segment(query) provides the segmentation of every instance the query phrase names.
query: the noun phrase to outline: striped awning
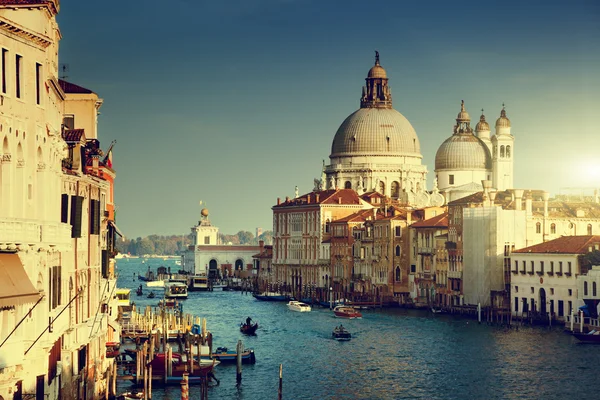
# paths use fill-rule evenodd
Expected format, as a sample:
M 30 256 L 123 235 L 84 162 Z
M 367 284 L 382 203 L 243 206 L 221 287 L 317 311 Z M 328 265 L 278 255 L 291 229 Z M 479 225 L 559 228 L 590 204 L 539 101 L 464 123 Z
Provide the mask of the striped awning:
M 24 269 L 20 259 L 18 255 L 13 253 L 0 253 L 0 308 L 22 305 L 28 303 L 34 303 L 40 298 L 40 294 L 35 288 Z

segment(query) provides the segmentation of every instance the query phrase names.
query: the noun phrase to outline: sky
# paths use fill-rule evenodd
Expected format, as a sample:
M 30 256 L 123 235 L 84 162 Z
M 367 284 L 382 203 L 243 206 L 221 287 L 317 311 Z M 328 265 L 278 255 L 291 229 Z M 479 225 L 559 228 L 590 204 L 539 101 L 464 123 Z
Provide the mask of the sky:
M 99 138 L 105 150 L 114 139 L 113 165 L 117 173 L 115 185 L 117 224 L 126 237 L 187 234 L 199 220 L 201 207 L 209 208 L 211 222 L 224 233 L 272 229 L 272 206 L 299 188 L 300 195 L 311 191 L 325 159 L 328 164 L 334 134 L 345 118 L 359 108 L 361 91 L 377 50 L 389 78 L 394 107 L 409 120 L 417 132 L 431 190 L 436 150 L 450 135 L 463 99 L 475 126 L 482 108 L 492 127 L 504 103 L 514 134 L 515 187 L 548 190 L 552 195 L 600 186 L 600 152 L 598 126 L 600 103 L 600 3 L 594 0 L 566 1 L 483 1 L 233 0 L 206 1 L 200 0 L 62 1 L 58 20 L 62 35 L 58 62 L 67 65 L 66 80 L 95 91 L 104 101 L 99 119 Z

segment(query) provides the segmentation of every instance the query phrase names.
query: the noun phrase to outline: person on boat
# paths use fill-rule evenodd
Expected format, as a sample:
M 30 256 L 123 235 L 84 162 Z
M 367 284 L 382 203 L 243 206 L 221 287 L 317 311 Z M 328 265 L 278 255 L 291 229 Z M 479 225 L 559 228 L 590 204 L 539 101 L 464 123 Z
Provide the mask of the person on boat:
M 246 324 L 247 326 L 251 326 L 252 319 L 251 317 L 247 317 L 246 320 Z

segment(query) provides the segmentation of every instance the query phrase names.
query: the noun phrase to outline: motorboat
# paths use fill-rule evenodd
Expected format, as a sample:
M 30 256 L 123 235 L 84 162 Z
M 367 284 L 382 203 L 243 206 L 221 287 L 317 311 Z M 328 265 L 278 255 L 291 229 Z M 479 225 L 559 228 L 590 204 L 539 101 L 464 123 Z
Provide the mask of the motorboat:
M 154 298 L 155 296 L 154 292 L 151 291 L 147 296 L 147 298 Z
M 298 301 L 289 301 L 287 305 L 290 310 L 300 312 L 310 312 L 312 308 L 311 307 L 311 306 L 305 303 Z
M 133 391 L 128 391 L 116 397 L 117 400 L 129 400 L 144 399 L 144 391 L 143 391 L 131 390 Z
M 333 311 L 336 317 L 340 318 L 353 319 L 357 319 L 362 318 L 362 314 L 357 310 L 352 307 L 348 306 L 336 306 Z
M 190 277 L 189 291 L 204 291 L 208 290 L 209 287 L 208 280 L 207 276 L 203 275 L 194 275 Z
M 254 335 L 255 334 L 257 329 L 258 329 L 258 323 L 251 324 L 241 323 L 240 326 L 240 331 L 244 334 L 250 335 Z
M 222 363 L 237 363 L 237 351 L 233 350 L 229 350 L 224 347 L 219 347 L 211 356 L 212 359 L 216 359 Z M 245 349 L 241 354 L 241 360 L 243 364 L 254 364 L 256 361 L 255 354 L 253 349 Z
M 114 358 L 120 355 L 120 342 L 106 342 L 105 347 L 106 345 L 106 358 Z
M 189 372 L 189 362 L 179 353 L 173 353 L 171 357 L 171 377 L 183 376 L 183 373 L 189 373 L 189 376 L 204 376 L 213 370 L 214 366 L 220 364 L 220 360 L 210 359 L 200 359 L 194 358 L 194 370 L 193 374 Z M 157 353 L 154 358 L 150 363 L 153 369 L 153 373 L 164 377 L 165 369 L 165 353 Z
M 338 327 L 337 325 L 334 329 L 332 333 L 332 338 L 339 341 L 347 341 L 351 340 L 351 333 L 347 330 L 341 325 Z
M 165 295 L 164 293 L 165 298 L 171 298 L 184 299 L 188 297 L 188 288 L 186 284 L 181 282 L 169 282 L 165 284 Z
M 288 301 L 288 297 L 285 295 L 273 292 L 265 292 L 261 293 L 254 293 L 252 296 L 258 300 L 265 301 Z
M 573 332 L 572 335 L 580 341 L 584 343 L 591 343 L 600 344 L 600 331 L 594 330 L 591 331 L 586 333 L 577 332 Z

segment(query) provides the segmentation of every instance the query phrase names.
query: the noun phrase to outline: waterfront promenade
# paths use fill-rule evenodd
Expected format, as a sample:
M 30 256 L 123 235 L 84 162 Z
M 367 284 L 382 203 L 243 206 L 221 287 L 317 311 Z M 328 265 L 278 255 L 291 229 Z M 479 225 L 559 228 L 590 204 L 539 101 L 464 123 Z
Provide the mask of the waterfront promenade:
M 477 324 L 475 320 L 446 315 L 434 315 L 426 311 L 394 309 L 363 310 L 363 320 L 343 321 L 354 337 L 350 342 L 337 342 L 330 339 L 332 328 L 341 321 L 334 318 L 329 310 L 318 308 L 309 313 L 290 312 L 283 303 L 260 302 L 239 292 L 193 292 L 184 303 L 185 311 L 207 319 L 207 324 L 214 337 L 214 346 L 234 348 L 240 338 L 244 345 L 256 349 L 257 364 L 244 366 L 241 388 L 236 388 L 236 366 L 219 365 L 214 371 L 221 384 L 209 390 L 209 399 L 277 399 L 279 364 L 283 364 L 283 399 L 541 399 L 595 398 L 597 391 L 595 365 L 600 357 L 600 346 L 583 345 L 562 332 L 562 324 L 550 330 L 546 327 L 522 327 L 517 331 Z M 133 272 L 145 266 L 131 260 L 118 262 L 119 286 L 136 288 L 140 283 L 132 279 Z M 238 326 L 248 315 L 262 325 L 255 337 L 247 337 L 240 334 Z M 179 399 L 179 388 L 154 388 L 153 399 Z M 132 300 L 142 306 L 159 300 L 133 296 Z M 190 399 L 199 388 L 190 387 Z

